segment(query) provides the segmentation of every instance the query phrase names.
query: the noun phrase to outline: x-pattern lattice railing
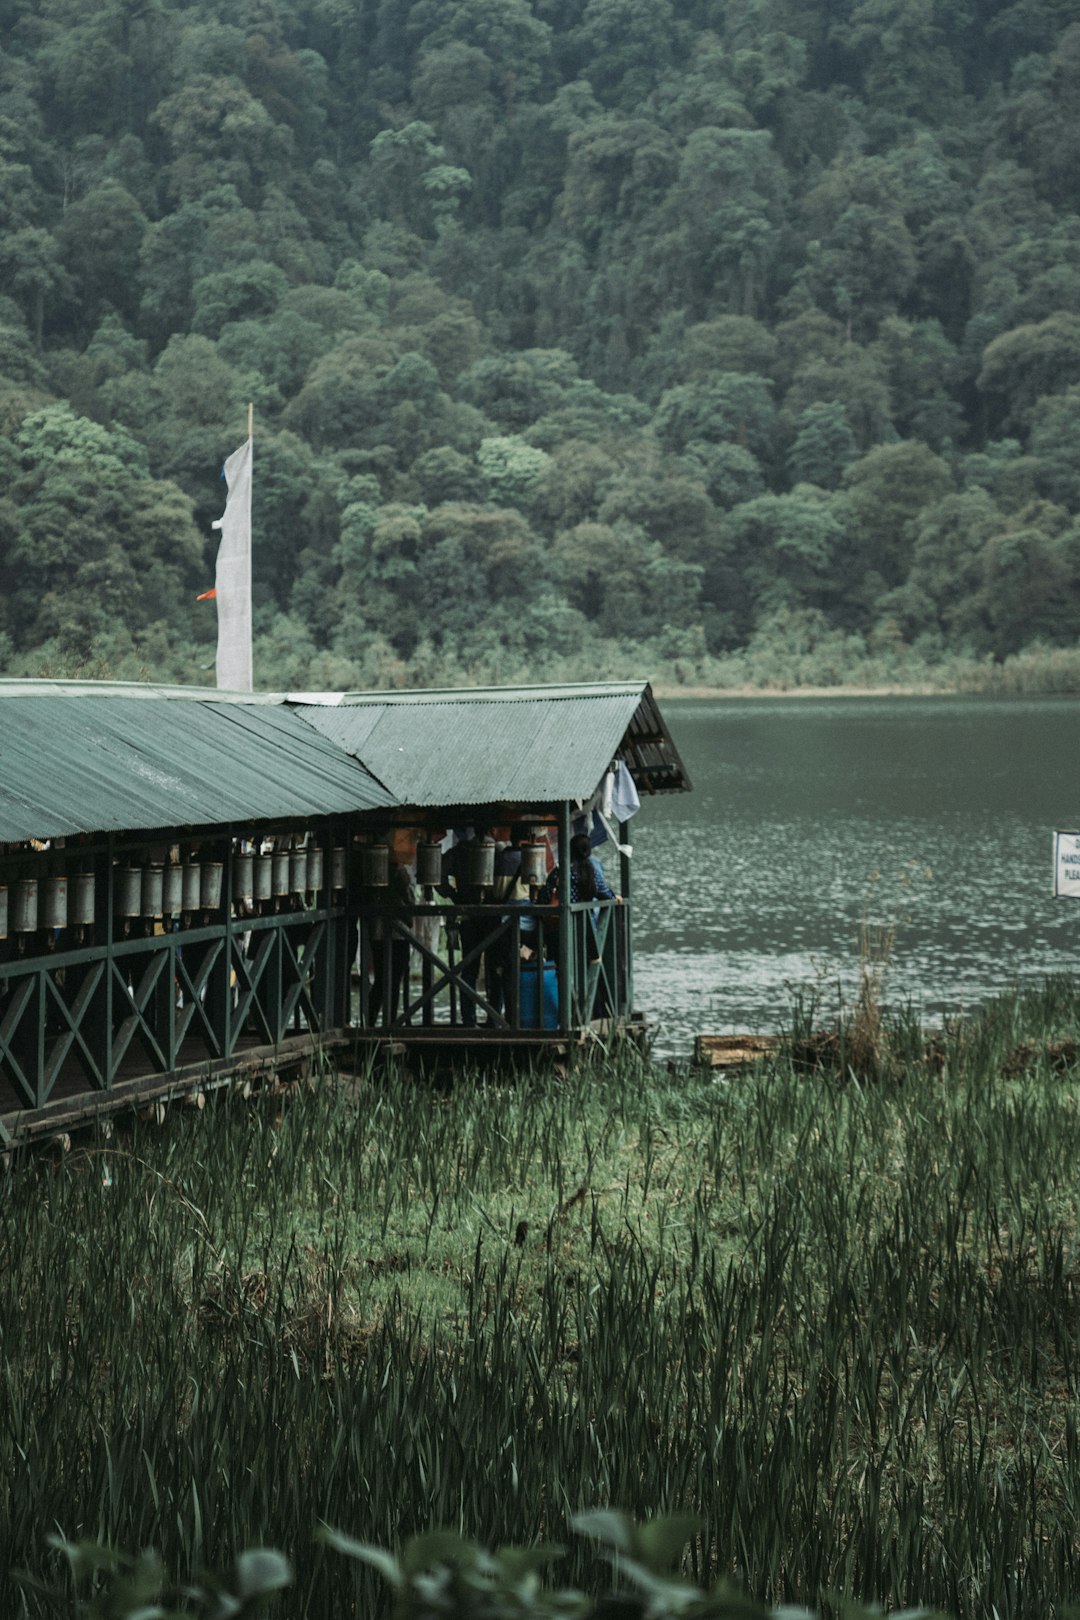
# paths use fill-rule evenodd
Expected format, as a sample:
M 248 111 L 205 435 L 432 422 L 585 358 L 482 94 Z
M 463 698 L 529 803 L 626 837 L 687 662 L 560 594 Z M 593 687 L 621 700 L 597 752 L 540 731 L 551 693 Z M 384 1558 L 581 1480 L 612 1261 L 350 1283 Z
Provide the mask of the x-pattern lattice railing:
M 396 942 L 421 962 L 421 989 L 415 994 L 406 975 L 400 1023 L 421 1027 L 469 1026 L 482 1018 L 496 1030 L 535 1028 L 544 1018 L 537 1004 L 540 992 L 526 999 L 535 1015 L 527 1024 L 522 1017 L 522 971 L 542 973 L 545 964 L 557 960 L 557 938 L 547 930 L 557 915 L 550 907 L 516 906 L 501 910 L 495 902 L 481 906 L 419 906 L 407 914 L 393 907 L 367 907 L 361 919 L 361 961 L 366 961 L 371 941 Z M 585 1024 L 597 1015 L 621 1015 L 628 1012 L 629 977 L 628 964 L 629 908 L 609 902 L 572 906 L 572 948 L 569 972 L 569 1024 Z M 377 953 L 372 972 L 382 975 L 380 1005 L 384 1022 L 386 1008 L 394 1006 L 389 1023 L 400 1021 L 392 998 L 395 970 L 392 950 Z M 420 917 L 437 917 L 446 930 L 442 953 L 419 937 L 413 925 Z M 502 996 L 490 997 L 493 968 L 501 982 Z M 483 990 L 476 984 L 482 965 L 485 969 Z M 365 1007 L 360 1021 L 367 1022 Z
M 230 1058 L 243 1038 L 253 1035 L 274 1046 L 294 1029 L 318 1030 L 345 1020 L 347 966 L 341 946 L 345 918 L 296 912 L 176 933 L 108 941 L 91 948 L 0 962 L 0 1072 L 25 1108 L 43 1107 L 65 1068 L 74 1062 L 91 1090 L 108 1091 L 138 1050 L 146 1073 L 167 1073 L 190 1059 L 193 1040 L 210 1060 Z

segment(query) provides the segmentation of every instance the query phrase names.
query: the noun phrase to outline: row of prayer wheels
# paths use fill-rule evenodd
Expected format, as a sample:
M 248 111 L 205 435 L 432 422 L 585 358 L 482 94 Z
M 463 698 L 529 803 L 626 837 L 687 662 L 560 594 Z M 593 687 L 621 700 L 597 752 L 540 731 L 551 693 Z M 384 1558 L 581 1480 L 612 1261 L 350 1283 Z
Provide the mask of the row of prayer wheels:
M 150 919 L 219 910 L 223 904 L 224 866 L 220 861 L 191 861 L 176 865 L 117 868 L 114 880 L 114 908 L 118 917 Z M 324 850 L 316 846 L 263 853 L 239 852 L 233 855 L 231 866 L 231 900 L 246 907 L 319 895 L 324 889 L 326 873 Z M 346 885 L 346 850 L 341 846 L 330 853 L 330 887 L 337 892 Z
M 136 919 L 153 920 L 219 910 L 223 902 L 224 863 L 193 860 L 176 864 L 121 865 L 113 868 L 113 910 L 126 923 Z M 20 879 L 0 886 L 0 938 L 70 928 L 82 929 L 94 925 L 96 909 L 96 876 L 92 870 Z M 232 900 L 247 905 L 316 896 L 323 891 L 327 869 L 323 850 L 317 846 L 259 854 L 239 852 L 232 857 Z M 338 892 L 346 887 L 347 857 L 343 846 L 330 851 L 330 887 Z
M 496 845 L 492 839 L 475 839 L 466 844 L 467 882 L 476 887 L 489 887 L 494 884 Z M 388 844 L 377 843 L 361 846 L 361 874 L 364 885 L 370 887 L 385 887 L 389 882 L 390 852 Z M 442 882 L 442 846 L 437 842 L 420 841 L 416 847 L 416 882 L 422 886 L 436 886 Z M 536 885 L 543 883 L 547 874 L 547 844 L 540 842 L 522 844 L 520 876 L 526 884 Z
M 10 934 L 32 934 L 40 928 L 50 930 L 71 927 L 83 928 L 94 923 L 96 875 L 90 870 L 69 875 L 52 875 L 41 878 L 21 878 L 8 885 L 0 885 L 0 939 L 5 939 Z

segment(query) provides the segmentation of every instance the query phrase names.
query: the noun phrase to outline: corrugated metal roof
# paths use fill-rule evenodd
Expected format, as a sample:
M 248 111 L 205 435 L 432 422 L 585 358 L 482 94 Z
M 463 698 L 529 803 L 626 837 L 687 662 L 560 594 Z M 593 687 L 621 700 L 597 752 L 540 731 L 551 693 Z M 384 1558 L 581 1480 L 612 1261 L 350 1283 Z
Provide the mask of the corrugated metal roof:
M 244 702 L 183 689 L 117 694 L 86 688 L 74 695 L 66 684 L 0 684 L 0 842 L 114 830 L 132 830 L 307 817 L 392 806 L 396 799 L 362 764 L 327 741 L 281 700 Z M 189 701 L 145 701 L 151 695 L 185 697 Z
M 336 707 L 304 706 L 299 710 L 310 725 L 364 763 L 405 804 L 420 806 L 510 803 L 550 803 L 590 797 L 614 756 L 622 753 L 645 791 L 671 791 L 690 785 L 646 683 L 344 694 Z
M 266 705 L 281 705 L 287 701 L 286 694 L 221 691 L 216 688 L 134 682 L 82 680 L 49 680 L 7 677 L 0 679 L 0 697 L 38 697 L 42 696 L 85 697 L 129 697 L 138 699 L 169 700 Z

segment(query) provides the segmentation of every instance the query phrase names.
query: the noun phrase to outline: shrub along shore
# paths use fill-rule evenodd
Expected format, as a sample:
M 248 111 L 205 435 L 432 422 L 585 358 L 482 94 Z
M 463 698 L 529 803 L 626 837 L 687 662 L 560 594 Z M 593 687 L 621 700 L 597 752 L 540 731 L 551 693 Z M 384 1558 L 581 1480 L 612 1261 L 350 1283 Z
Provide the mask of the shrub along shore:
M 1045 1615 L 1080 1586 L 1077 1289 L 1080 1000 L 1071 981 L 1002 1001 L 928 1045 L 913 1024 L 893 1023 L 856 1068 L 851 1042 L 791 1046 L 733 1078 L 603 1059 L 562 1078 L 539 1071 L 499 1085 L 465 1073 L 441 1090 L 399 1071 L 172 1112 L 162 1128 L 135 1122 L 63 1154 L 16 1158 L 0 1203 L 0 1465 L 10 1486 L 0 1507 L 0 1613 L 29 1616 L 55 1611 L 10 1575 L 17 1568 L 56 1582 L 62 1561 L 48 1533 L 132 1549 L 155 1546 L 180 1580 L 256 1544 L 287 1548 L 295 1567 L 289 1617 L 370 1615 L 385 1601 L 385 1586 L 367 1566 L 333 1556 L 313 1535 L 320 1522 L 385 1547 L 440 1525 L 492 1546 L 565 1540 L 572 1514 L 615 1503 L 639 1520 L 686 1510 L 702 1528 L 690 1541 L 684 1573 L 701 1587 L 729 1577 L 762 1602 L 821 1605 L 838 1593 L 895 1606 L 928 1603 L 960 1617 Z M 560 1582 L 597 1586 L 595 1555 L 578 1545 L 558 1569 Z

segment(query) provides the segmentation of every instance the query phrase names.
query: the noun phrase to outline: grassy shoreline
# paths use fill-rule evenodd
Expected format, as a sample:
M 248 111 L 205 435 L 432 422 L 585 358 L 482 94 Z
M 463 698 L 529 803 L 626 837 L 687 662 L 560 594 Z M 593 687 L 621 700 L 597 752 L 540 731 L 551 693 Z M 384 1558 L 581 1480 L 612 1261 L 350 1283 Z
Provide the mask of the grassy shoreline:
M 134 1547 L 155 1544 L 180 1576 L 257 1542 L 288 1548 L 297 1561 L 292 1615 L 341 1619 L 378 1612 L 377 1585 L 329 1562 L 310 1538 L 320 1520 L 384 1547 L 439 1524 L 494 1545 L 563 1538 L 572 1512 L 610 1502 L 639 1517 L 685 1508 L 703 1525 L 689 1567 L 701 1582 L 728 1573 L 762 1599 L 818 1605 L 836 1591 L 897 1606 L 927 1602 L 960 1617 L 1042 1615 L 1080 1590 L 1080 1453 L 1073 1414 L 1079 1391 L 1080 998 L 1071 980 L 1001 1002 L 932 1043 L 903 1022 L 887 1029 L 869 1067 L 838 1046 L 837 1061 L 809 1069 L 795 1045 L 733 1079 L 603 1060 L 562 1080 L 542 1071 L 499 1086 L 466 1074 L 439 1091 L 400 1073 L 172 1114 L 161 1131 L 140 1124 L 62 1159 L 21 1158 L 0 1205 L 0 1456 L 10 1487 L 0 1513 L 0 1610 L 37 1619 L 33 1602 L 3 1588 L 12 1565 L 50 1574 L 46 1530 Z

